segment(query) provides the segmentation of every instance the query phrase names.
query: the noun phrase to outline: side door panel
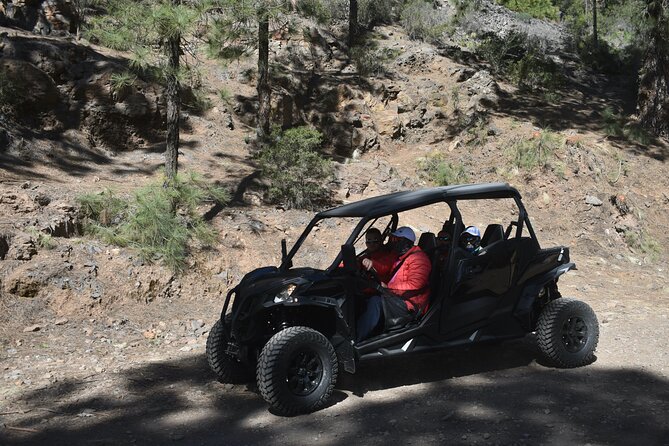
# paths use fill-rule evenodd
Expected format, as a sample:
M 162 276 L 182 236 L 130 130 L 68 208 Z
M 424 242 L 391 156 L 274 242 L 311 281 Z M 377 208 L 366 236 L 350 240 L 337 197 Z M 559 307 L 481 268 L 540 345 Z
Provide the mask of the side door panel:
M 449 332 L 486 319 L 495 309 L 498 305 L 502 296 L 510 289 L 514 269 L 511 261 L 513 248 L 509 241 L 502 240 L 489 246 L 479 255 L 468 258 L 462 258 L 456 262 L 450 296 L 442 314 L 442 332 Z

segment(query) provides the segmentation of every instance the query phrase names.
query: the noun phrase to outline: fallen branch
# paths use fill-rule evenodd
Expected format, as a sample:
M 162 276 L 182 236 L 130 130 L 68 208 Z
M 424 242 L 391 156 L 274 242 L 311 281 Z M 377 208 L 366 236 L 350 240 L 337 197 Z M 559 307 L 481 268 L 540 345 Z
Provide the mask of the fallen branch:
M 6 426 L 5 424 L 5 428 L 7 429 L 24 432 L 34 433 L 38 433 L 38 431 L 34 429 L 17 427 L 10 426 Z
M 22 410 L 13 411 L 5 412 L 0 412 L 0 416 L 6 415 L 17 414 L 22 414 L 30 412 L 33 409 L 29 409 L 24 411 Z

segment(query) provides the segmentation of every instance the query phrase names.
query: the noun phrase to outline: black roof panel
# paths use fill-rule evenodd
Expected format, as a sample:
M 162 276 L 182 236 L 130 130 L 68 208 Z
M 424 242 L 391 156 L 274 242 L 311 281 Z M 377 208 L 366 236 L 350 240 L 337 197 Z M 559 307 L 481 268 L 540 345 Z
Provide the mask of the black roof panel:
M 431 204 L 444 201 L 468 199 L 475 199 L 520 198 L 520 194 L 516 189 L 505 183 L 485 183 L 487 184 L 458 185 L 429 188 L 412 191 L 404 191 L 370 198 L 347 204 L 321 212 L 317 216 L 322 218 L 339 217 L 363 217 L 374 218 L 401 212 Z

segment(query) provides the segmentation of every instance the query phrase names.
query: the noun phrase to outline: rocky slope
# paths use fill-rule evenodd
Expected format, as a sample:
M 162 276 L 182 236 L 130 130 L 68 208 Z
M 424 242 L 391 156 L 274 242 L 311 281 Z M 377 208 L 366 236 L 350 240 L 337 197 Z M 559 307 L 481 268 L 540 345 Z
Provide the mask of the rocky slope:
M 226 66 L 202 59 L 205 87 L 213 108 L 200 114 L 185 110 L 180 161 L 182 170 L 192 170 L 231 189 L 236 201 L 215 215 L 211 222 L 221 238 L 214 248 L 195 252 L 186 273 L 177 276 L 161 265 L 141 262 L 136 253 L 81 236 L 76 196 L 109 187 L 122 195 L 155 178 L 162 163 L 160 130 L 163 117 L 160 87 L 141 82 L 119 96 L 111 93 L 109 77 L 127 64 L 124 55 L 67 39 L 37 37 L 14 28 L 1 28 L 0 63 L 34 87 L 22 91 L 24 108 L 18 115 L 0 116 L 0 341 L 3 361 L 1 398 L 8 428 L 0 434 L 28 443 L 71 437 L 83 443 L 93 429 L 112 443 L 123 429 L 128 441 L 217 443 L 211 432 L 223 425 L 239 444 L 259 444 L 269 435 L 297 445 L 318 438 L 331 445 L 362 438 L 371 445 L 388 435 L 419 443 L 510 444 L 617 443 L 608 427 L 628 424 L 630 415 L 646 421 L 648 443 L 661 438 L 667 388 L 666 324 L 668 283 L 666 273 L 667 158 L 669 147 L 663 140 L 644 145 L 605 135 L 601 115 L 605 107 L 626 104 L 626 96 L 608 80 L 574 76 L 552 104 L 494 78 L 481 61 L 453 57 L 453 49 L 410 40 L 400 27 L 380 27 L 373 33 L 379 52 L 390 56 L 377 76 L 359 76 L 334 32 L 310 24 L 307 33 L 275 39 L 274 117 L 277 123 L 321 125 L 328 142 L 326 150 L 337 162 L 332 187 L 339 203 L 429 184 L 419 173 L 420 159 L 436 155 L 465 168 L 470 182 L 506 181 L 520 189 L 542 244 L 568 244 L 580 271 L 565 280 L 564 293 L 590 301 L 599 314 L 603 332 L 598 364 L 587 371 L 549 372 L 570 403 L 521 397 L 526 393 L 546 396 L 556 390 L 538 375 L 534 352 L 523 344 L 512 349 L 509 357 L 487 349 L 481 355 L 494 360 L 463 368 L 469 354 L 440 362 L 445 373 L 392 367 L 383 381 L 376 378 L 388 370 L 371 367 L 358 384 L 344 383 L 343 402 L 327 409 L 314 425 L 298 420 L 280 421 L 265 412 L 257 396 L 242 388 L 216 388 L 201 362 L 205 334 L 218 317 L 223 294 L 251 268 L 279 262 L 279 239 L 296 240 L 312 213 L 266 206 L 251 147 L 244 140 L 253 133 L 254 81 L 248 75 L 253 59 Z M 535 141 L 551 129 L 562 140 L 549 167 L 529 169 L 515 167 L 511 150 L 518 141 Z M 635 392 L 650 394 L 646 405 L 619 404 L 621 413 L 606 405 L 608 400 L 633 401 Z M 441 215 L 424 215 L 411 223 L 424 230 L 437 228 Z M 351 413 L 371 423 L 382 412 L 386 428 L 365 427 Z M 428 423 L 421 434 L 396 413 Z M 579 421 L 579 410 L 606 423 L 600 426 Z M 330 259 L 336 247 L 323 242 L 319 256 Z M 134 407 L 148 408 L 147 426 L 136 420 L 145 416 Z M 435 361 L 426 359 L 420 368 L 433 371 Z M 221 99 L 221 88 L 234 93 L 229 101 Z M 498 414 L 506 423 L 482 422 Z M 413 403 L 394 404 L 397 394 Z M 484 214 L 471 223 L 487 225 Z M 595 387 L 600 395 L 583 393 Z M 622 382 L 630 389 L 621 395 Z

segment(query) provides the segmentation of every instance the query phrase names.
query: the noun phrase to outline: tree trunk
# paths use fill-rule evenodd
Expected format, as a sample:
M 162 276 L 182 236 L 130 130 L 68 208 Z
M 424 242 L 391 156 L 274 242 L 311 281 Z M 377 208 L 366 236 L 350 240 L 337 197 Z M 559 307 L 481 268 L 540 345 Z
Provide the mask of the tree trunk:
M 639 89 L 637 102 L 639 121 L 647 129 L 660 136 L 669 136 L 669 15 L 669 0 L 648 0 L 647 11 L 651 26 L 648 38 L 648 47 L 644 57 L 644 61 L 639 76 Z
M 271 91 L 269 81 L 269 18 L 267 10 L 262 6 L 258 11 L 258 21 L 259 25 L 258 32 L 258 46 L 259 50 L 258 63 L 258 83 L 257 87 L 259 103 L 258 114 L 258 125 L 257 132 L 260 140 L 264 140 L 269 136 L 270 130 L 270 116 L 271 108 L 270 101 Z
M 179 133 L 180 115 L 180 104 L 178 75 L 179 63 L 180 41 L 180 34 L 167 39 L 166 49 L 168 60 L 168 68 L 166 77 L 167 127 L 167 138 L 165 156 L 165 172 L 168 182 L 173 182 L 177 174 L 178 166 Z
M 592 14 L 593 22 L 592 26 L 593 32 L 593 40 L 594 48 L 597 49 L 598 45 L 598 40 L 597 19 L 597 0 L 592 0 Z
M 350 0 L 349 9 L 349 25 L 348 42 L 349 48 L 353 46 L 356 37 L 358 33 L 358 0 Z

